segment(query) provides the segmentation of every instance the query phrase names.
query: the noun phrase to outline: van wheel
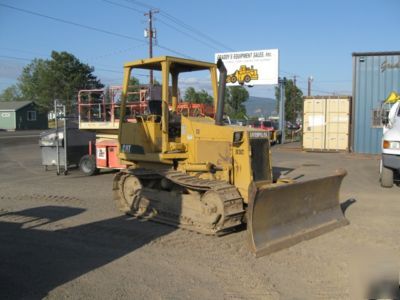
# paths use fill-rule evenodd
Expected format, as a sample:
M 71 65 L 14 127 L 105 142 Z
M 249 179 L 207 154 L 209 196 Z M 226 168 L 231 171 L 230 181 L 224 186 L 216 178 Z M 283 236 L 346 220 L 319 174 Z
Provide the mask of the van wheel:
M 394 179 L 393 181 L 394 174 L 393 170 L 382 166 L 380 179 L 382 188 L 383 187 L 390 188 L 393 186 Z
M 80 169 L 85 175 L 90 176 L 97 174 L 99 170 L 96 166 L 96 160 L 94 155 L 85 155 L 80 159 L 79 166 Z

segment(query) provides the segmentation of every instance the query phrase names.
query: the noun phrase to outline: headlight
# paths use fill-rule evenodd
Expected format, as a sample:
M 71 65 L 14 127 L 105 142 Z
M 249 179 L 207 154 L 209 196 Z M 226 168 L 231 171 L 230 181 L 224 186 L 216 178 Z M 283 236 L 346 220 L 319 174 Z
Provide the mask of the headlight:
M 390 141 L 384 140 L 383 143 L 383 148 L 386 149 L 400 149 L 400 142 L 398 141 Z
M 57 143 L 53 140 L 41 140 L 40 142 L 41 146 L 55 146 L 56 144 Z
M 242 131 L 240 132 L 234 132 L 233 141 L 233 143 L 240 143 L 242 141 L 243 137 L 243 133 Z

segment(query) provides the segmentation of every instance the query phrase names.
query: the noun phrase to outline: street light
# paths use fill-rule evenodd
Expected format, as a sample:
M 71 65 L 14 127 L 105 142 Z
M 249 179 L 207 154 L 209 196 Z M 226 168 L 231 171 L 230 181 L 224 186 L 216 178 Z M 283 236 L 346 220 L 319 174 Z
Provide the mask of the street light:
M 311 96 L 311 85 L 314 79 L 312 76 L 309 76 L 308 79 L 308 96 Z

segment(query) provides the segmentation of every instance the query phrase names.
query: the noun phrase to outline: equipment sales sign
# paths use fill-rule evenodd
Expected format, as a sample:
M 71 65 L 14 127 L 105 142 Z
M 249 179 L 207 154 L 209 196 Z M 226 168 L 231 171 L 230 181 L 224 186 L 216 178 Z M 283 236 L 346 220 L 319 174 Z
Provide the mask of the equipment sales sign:
M 220 58 L 223 61 L 227 70 L 227 86 L 242 85 L 273 85 L 278 84 L 279 56 L 278 49 L 270 49 L 268 50 L 261 50 L 238 52 L 216 53 L 215 58 L 216 63 Z

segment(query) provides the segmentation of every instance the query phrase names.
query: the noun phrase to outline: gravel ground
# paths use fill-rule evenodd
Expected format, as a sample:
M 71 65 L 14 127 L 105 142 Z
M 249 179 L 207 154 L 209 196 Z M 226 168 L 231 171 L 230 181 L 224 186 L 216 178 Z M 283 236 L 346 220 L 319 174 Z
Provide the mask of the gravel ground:
M 272 154 L 275 170 L 295 170 L 290 173 L 315 170 L 327 172 L 339 168 L 347 168 L 348 174 L 343 183 L 340 198 L 350 225 L 262 258 L 255 259 L 246 246 L 246 231 L 240 231 L 220 237 L 210 237 L 155 223 L 135 220 L 119 213 L 112 202 L 111 189 L 114 173 L 106 172 L 94 177 L 85 177 L 77 170 L 72 170 L 69 176 L 56 176 L 55 170 L 44 171 L 41 163 L 37 132 L 12 134 L 0 132 L 0 299 L 41 298 L 60 299 L 69 298 L 124 299 L 128 298 L 143 299 L 351 299 L 356 290 L 359 272 L 366 274 L 384 272 L 392 268 L 398 273 L 400 261 L 400 188 L 382 189 L 378 181 L 378 157 L 336 153 L 305 153 L 289 147 L 275 147 Z

